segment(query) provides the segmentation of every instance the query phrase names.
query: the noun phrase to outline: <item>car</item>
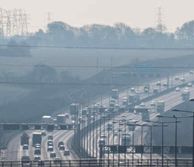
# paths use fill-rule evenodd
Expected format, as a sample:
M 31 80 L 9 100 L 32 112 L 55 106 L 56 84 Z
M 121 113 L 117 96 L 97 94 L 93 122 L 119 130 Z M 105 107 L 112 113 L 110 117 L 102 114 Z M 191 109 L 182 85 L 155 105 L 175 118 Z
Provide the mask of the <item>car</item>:
M 185 78 L 183 77 L 179 79 L 183 82 L 185 82 Z
M 160 91 L 159 90 L 158 88 L 154 88 L 153 91 L 154 94 L 156 94 Z
M 185 92 L 186 91 L 189 91 L 189 88 L 188 87 L 184 87 Z
M 53 152 L 53 146 L 48 146 L 47 149 L 47 151 L 51 152 L 52 150 Z
M 103 147 L 103 151 L 102 149 L 103 153 L 107 153 L 105 154 L 110 153 L 110 151 L 111 151 L 109 147 Z
M 34 155 L 41 155 L 41 149 L 40 148 L 36 148 L 34 151 Z
M 155 101 L 151 101 L 150 106 L 155 107 L 156 106 L 156 102 Z
M 120 160 L 118 165 L 121 166 L 127 166 L 130 165 L 126 162 L 128 161 Z
M 132 91 L 130 92 L 135 92 L 135 88 L 132 87 L 130 90 Z
M 192 87 L 192 83 L 190 81 L 187 85 L 188 87 Z
M 70 151 L 67 149 L 65 149 L 64 152 L 64 156 L 66 156 L 70 155 Z
M 105 136 L 104 134 L 100 136 L 100 138 L 104 138 L 105 140 L 106 136 L 106 134 Z
M 64 145 L 64 143 L 65 142 L 61 141 L 58 143 L 58 147 L 61 147 L 59 146 Z
M 144 92 L 147 93 L 149 92 L 149 89 L 148 88 L 144 88 Z
M 53 146 L 53 141 L 49 140 L 48 142 L 47 140 L 47 146 Z
M 51 152 L 50 154 L 50 158 L 56 158 L 56 153 L 55 152 Z
M 43 131 L 42 134 L 42 136 L 46 136 L 46 131 Z
M 35 144 L 35 148 L 40 149 L 41 145 L 39 144 Z
M 49 135 L 48 138 L 48 140 L 53 140 L 53 136 L 51 135 Z
M 63 161 L 58 157 L 55 157 L 53 162 L 55 163 L 53 164 L 59 164 Z
M 118 136 L 118 131 L 116 129 L 113 134 L 115 135 L 113 136 Z
M 165 82 L 164 84 L 163 82 L 163 86 L 166 87 L 169 85 Z
M 23 146 L 23 150 L 28 150 L 29 147 L 28 144 L 24 144 Z
M 161 86 L 161 82 L 159 80 L 156 84 L 156 86 Z
M 177 75 L 175 78 L 176 81 L 180 80 L 180 79 Z
M 65 146 L 64 145 L 60 145 L 59 148 L 59 150 L 65 150 Z
M 145 103 L 141 102 L 143 103 L 140 103 L 140 107 L 145 107 L 146 106 Z
M 175 92 L 180 92 L 180 88 L 178 87 L 177 86 L 175 90 L 177 91 Z
M 194 71 L 191 70 L 189 73 L 192 74 L 194 74 Z
M 38 155 L 35 155 L 34 157 L 34 161 L 40 161 L 41 159 L 42 158 Z

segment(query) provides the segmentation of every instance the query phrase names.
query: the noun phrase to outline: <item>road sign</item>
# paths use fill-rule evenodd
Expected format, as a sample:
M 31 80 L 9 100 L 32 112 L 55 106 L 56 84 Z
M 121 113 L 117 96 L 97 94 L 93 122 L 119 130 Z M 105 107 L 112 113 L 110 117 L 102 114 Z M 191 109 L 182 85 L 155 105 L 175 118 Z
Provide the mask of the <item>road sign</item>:
M 152 149 L 151 148 L 150 150 L 150 146 L 141 145 L 137 145 L 133 146 L 133 145 L 128 146 L 122 145 L 104 145 L 104 147 L 109 147 L 111 152 L 114 153 L 133 153 L 131 152 L 142 154 L 149 154 L 151 150 L 153 154 L 161 154 L 162 150 L 162 147 L 160 146 L 152 146 Z M 192 146 L 178 146 L 177 149 L 177 154 L 191 154 L 192 152 Z M 175 146 L 164 146 L 163 149 L 164 154 L 174 154 L 175 152 Z

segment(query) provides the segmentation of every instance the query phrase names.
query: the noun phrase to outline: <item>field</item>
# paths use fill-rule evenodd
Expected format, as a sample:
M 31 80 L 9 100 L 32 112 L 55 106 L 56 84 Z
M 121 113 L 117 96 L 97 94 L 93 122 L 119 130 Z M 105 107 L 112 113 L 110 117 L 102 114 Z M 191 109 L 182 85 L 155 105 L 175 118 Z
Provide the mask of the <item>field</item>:
M 113 66 L 117 66 L 136 63 L 137 62 L 148 60 L 159 59 L 174 57 L 184 56 L 192 54 L 192 51 L 168 50 L 116 50 L 84 49 L 57 49 L 49 48 L 35 49 L 35 48 L 31 50 L 32 57 L 4 57 L 0 56 L 0 74 L 7 74 L 15 76 L 16 75 L 20 76 L 25 74 L 32 70 L 33 66 L 37 64 L 45 64 L 49 65 L 53 67 L 58 71 L 68 71 L 75 76 L 77 76 L 83 79 L 90 77 L 103 69 L 102 66 L 108 67 Z M 24 97 L 31 91 L 26 88 L 18 87 L 19 86 L 0 84 L 0 105 L 9 103 L 10 102 Z
M 115 50 L 85 49 L 62 49 L 45 48 L 41 49 L 32 49 L 31 51 L 32 57 L 0 57 L 0 72 L 11 72 L 16 73 L 19 75 L 24 74 L 32 69 L 33 65 L 40 64 L 46 64 L 55 67 L 59 71 L 68 71 L 72 74 L 79 77 L 83 78 L 87 78 L 100 71 L 103 68 L 94 68 L 93 66 L 101 67 L 102 66 L 117 66 L 124 65 L 146 60 L 160 59 L 172 57 L 183 56 L 189 55 L 194 53 L 192 51 L 178 50 Z M 91 66 L 87 68 L 82 66 Z

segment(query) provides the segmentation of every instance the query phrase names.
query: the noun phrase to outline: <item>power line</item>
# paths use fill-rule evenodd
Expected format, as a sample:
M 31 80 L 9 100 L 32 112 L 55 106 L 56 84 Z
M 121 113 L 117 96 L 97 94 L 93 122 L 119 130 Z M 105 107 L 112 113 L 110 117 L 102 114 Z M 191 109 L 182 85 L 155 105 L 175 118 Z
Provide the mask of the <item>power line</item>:
M 86 46 L 80 47 L 82 46 L 64 46 L 48 45 L 23 45 L 19 44 L 21 45 L 7 44 L 0 44 L 0 47 L 7 47 L 24 48 L 48 48 L 53 49 L 51 48 L 62 49 L 87 49 L 94 50 L 92 49 L 101 50 L 194 50 L 194 48 L 192 47 L 184 47 L 180 48 L 176 47 L 154 47 L 156 48 L 152 47 L 98 47 L 92 46 L 90 47 Z
M 18 81 L 0 81 L 0 84 L 13 85 L 25 85 L 42 86 L 113 86 L 111 85 L 120 86 L 136 86 L 139 84 L 135 83 L 137 84 L 125 83 L 115 83 L 113 82 L 114 83 L 103 82 L 105 83 L 101 82 L 102 83 L 98 82 L 87 82 L 89 83 L 83 82 L 78 83 L 80 82 L 34 82 Z
M 137 66 L 138 65 L 121 66 L 109 66 L 93 65 L 85 66 L 87 65 L 80 66 L 82 65 L 75 65 L 71 66 L 67 65 L 58 65 L 50 64 L 47 66 L 57 68 L 68 68 L 77 69 L 75 68 L 80 69 L 94 69 L 92 68 L 97 69 L 95 68 L 104 69 L 194 69 L 194 66 L 146 66 L 142 65 L 141 67 L 141 65 Z M 45 64 L 33 64 L 35 65 L 31 64 L 13 64 L 1 63 L 0 66 L 4 66 L 19 67 L 19 68 L 26 67 L 33 68 L 31 67 L 43 68 L 45 67 L 41 65 L 47 65 Z

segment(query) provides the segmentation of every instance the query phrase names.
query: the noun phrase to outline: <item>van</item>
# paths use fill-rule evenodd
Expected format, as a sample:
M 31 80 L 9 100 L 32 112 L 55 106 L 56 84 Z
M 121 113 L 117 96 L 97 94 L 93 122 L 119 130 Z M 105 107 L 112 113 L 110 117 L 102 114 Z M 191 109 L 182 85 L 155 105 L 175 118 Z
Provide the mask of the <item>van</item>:
M 67 149 L 65 149 L 64 152 L 64 156 L 66 156 L 70 155 L 70 151 Z
M 56 153 L 55 152 L 51 152 L 50 154 L 50 158 L 56 158 Z

